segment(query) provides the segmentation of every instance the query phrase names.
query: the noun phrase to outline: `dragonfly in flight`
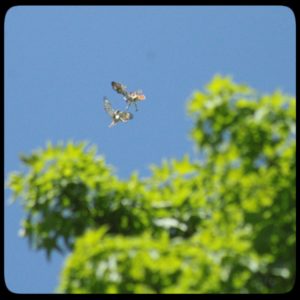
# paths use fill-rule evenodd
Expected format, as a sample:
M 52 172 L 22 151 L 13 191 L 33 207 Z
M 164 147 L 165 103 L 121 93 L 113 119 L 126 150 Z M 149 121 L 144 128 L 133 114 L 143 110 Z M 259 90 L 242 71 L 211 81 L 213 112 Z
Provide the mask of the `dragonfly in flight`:
M 133 119 L 133 114 L 132 114 L 129 112 L 121 112 L 123 111 L 113 109 L 111 104 L 109 100 L 105 97 L 103 101 L 104 109 L 108 115 L 112 118 L 112 123 L 108 126 L 111 127 L 115 125 L 119 122 L 126 122 L 129 120 Z
M 126 109 L 127 111 L 131 104 L 134 104 L 137 112 L 138 109 L 137 106 L 137 102 L 145 100 L 146 98 L 142 91 L 140 90 L 139 90 L 132 92 L 128 92 L 126 86 L 120 83 L 113 81 L 111 83 L 113 89 L 118 93 L 123 95 L 125 100 L 128 105 L 127 105 Z

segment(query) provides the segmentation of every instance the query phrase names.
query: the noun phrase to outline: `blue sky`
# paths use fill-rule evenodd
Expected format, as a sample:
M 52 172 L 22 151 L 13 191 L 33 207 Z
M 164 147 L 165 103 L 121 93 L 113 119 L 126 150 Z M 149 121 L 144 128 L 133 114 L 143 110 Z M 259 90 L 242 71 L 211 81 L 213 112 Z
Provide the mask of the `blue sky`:
M 185 6 L 114 6 L 82 6 L 76 7 L 56 6 L 18 6 L 10 9 L 5 17 L 5 178 L 12 171 L 22 169 L 18 157 L 19 153 L 29 153 L 34 149 L 44 147 L 47 141 L 87 140 L 98 146 L 98 152 L 105 156 L 107 163 L 114 166 L 119 177 L 126 179 L 133 170 L 138 170 L 141 176 L 148 176 L 150 164 L 158 164 L 165 158 L 181 158 L 186 152 L 193 156 L 193 143 L 187 138 L 193 122 L 186 116 L 185 107 L 187 100 L 196 89 L 202 89 L 216 73 L 232 76 L 235 81 L 248 84 L 265 94 L 279 88 L 287 94 L 295 95 L 295 20 L 292 11 L 283 6 Z M 55 254 L 51 262 L 47 261 L 44 253 L 31 250 L 26 239 L 19 238 L 20 222 L 24 213 L 19 204 L 9 205 L 10 190 L 5 190 L 5 281 L 8 288 L 15 293 L 51 293 L 57 285 L 65 257 Z M 102 99 L 107 96 L 115 108 L 123 108 L 125 104 L 120 96 L 113 91 L 110 84 L 112 80 L 124 83 L 129 90 L 142 89 L 147 98 L 140 106 L 132 121 L 109 128 L 110 119 L 103 110 Z

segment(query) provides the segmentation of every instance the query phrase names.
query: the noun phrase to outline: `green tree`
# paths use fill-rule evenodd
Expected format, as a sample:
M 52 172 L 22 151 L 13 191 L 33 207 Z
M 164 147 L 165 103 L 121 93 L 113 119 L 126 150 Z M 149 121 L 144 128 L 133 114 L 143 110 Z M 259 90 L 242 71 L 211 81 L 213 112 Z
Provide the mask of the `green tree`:
M 13 197 L 22 201 L 26 214 L 23 224 L 23 234 L 34 248 L 45 250 L 49 259 L 53 251 L 71 251 L 62 270 L 58 292 L 81 293 L 268 293 L 289 291 L 294 284 L 295 272 L 295 108 L 296 99 L 277 91 L 270 95 L 261 95 L 246 85 L 236 84 L 231 78 L 217 75 L 206 87 L 204 92 L 196 91 L 187 104 L 187 110 L 195 124 L 190 135 L 198 147 L 199 159 L 192 162 L 187 154 L 180 160 L 163 161 L 161 166 L 151 166 L 152 175 L 142 180 L 136 172 L 127 180 L 120 180 L 111 167 L 107 166 L 103 157 L 96 155 L 96 147 L 89 148 L 88 143 L 49 145 L 42 149 L 20 158 L 28 168 L 26 172 L 15 172 L 10 175 L 8 186 L 13 192 Z

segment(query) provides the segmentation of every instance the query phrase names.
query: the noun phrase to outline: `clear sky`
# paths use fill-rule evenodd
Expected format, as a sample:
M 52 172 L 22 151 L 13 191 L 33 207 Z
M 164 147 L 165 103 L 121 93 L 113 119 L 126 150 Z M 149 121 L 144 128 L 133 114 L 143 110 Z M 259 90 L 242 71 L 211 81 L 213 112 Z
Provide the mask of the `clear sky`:
M 193 156 L 193 144 L 187 137 L 192 124 L 185 111 L 186 102 L 192 93 L 209 82 L 216 73 L 232 76 L 235 81 L 248 84 L 265 94 L 279 88 L 287 94 L 295 95 L 295 20 L 292 11 L 283 6 L 185 6 L 138 6 L 80 6 L 76 7 L 56 6 L 18 6 L 10 9 L 5 17 L 5 177 L 12 171 L 22 169 L 18 157 L 20 153 L 29 153 L 34 149 L 44 147 L 47 141 L 87 140 L 98 146 L 98 152 L 106 157 L 107 163 L 115 167 L 118 176 L 124 179 L 134 170 L 138 170 L 141 176 L 148 176 L 150 163 L 159 164 L 163 158 L 181 158 L 186 152 Z M 23 214 L 20 204 L 9 205 L 10 191 L 5 190 L 5 280 L 8 288 L 15 293 L 51 293 L 58 284 L 59 276 L 65 257 L 55 254 L 51 262 L 47 262 L 44 252 L 37 252 L 29 248 L 28 241 L 17 236 Z M 111 89 L 111 81 L 117 81 L 125 84 L 129 90 L 143 89 L 147 100 L 140 104 L 138 112 L 134 114 L 134 119 L 126 124 L 118 124 L 112 128 L 108 128 L 110 120 L 103 110 L 102 99 L 107 96 L 115 108 L 124 108 L 125 102 Z

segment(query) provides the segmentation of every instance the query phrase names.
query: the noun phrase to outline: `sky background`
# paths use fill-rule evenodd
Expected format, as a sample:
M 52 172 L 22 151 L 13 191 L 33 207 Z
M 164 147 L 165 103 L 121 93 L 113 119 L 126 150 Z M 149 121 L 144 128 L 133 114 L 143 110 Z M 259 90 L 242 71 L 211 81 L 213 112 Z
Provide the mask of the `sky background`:
M 295 95 L 295 20 L 292 11 L 283 6 L 231 6 L 171 6 L 167 7 L 157 6 L 83 6 L 79 7 L 49 6 L 18 6 L 10 9 L 5 19 L 5 179 L 10 172 L 22 169 L 18 157 L 20 153 L 30 154 L 32 150 L 46 146 L 46 141 L 79 141 L 86 140 L 98 147 L 98 153 L 104 155 L 108 164 L 113 165 L 119 178 L 126 179 L 133 170 L 137 170 L 142 177 L 149 176 L 149 164 L 160 164 L 163 158 L 182 158 L 185 153 L 194 156 L 193 144 L 187 136 L 193 124 L 186 114 L 185 108 L 187 101 L 196 89 L 203 89 L 215 74 L 231 75 L 237 83 L 246 83 L 264 94 L 279 89 L 290 95 Z M 19 237 L 20 222 L 24 213 L 19 203 L 9 205 L 10 190 L 5 190 L 5 265 L 4 274 L 7 287 L 15 293 L 52 293 L 59 282 L 59 274 L 66 256 L 55 254 L 48 263 L 44 252 L 31 250 L 27 240 Z M 129 90 L 143 89 L 147 100 L 139 104 L 139 110 L 130 122 L 109 128 L 110 119 L 103 110 L 102 101 L 104 96 L 109 97 L 114 108 L 125 108 L 125 102 L 111 89 L 111 80 L 125 84 Z

